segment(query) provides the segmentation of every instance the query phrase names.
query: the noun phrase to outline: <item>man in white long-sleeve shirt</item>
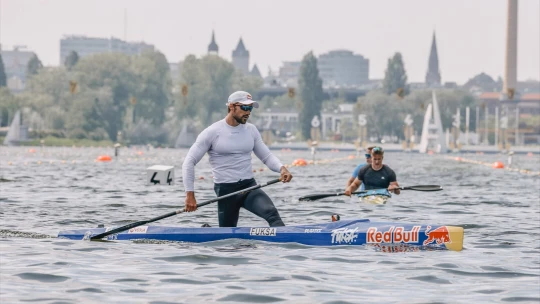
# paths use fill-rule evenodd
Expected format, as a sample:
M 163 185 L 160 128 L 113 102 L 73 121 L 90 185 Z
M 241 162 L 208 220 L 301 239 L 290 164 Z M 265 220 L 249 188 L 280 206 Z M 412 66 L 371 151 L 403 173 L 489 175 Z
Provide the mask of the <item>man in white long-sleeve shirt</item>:
M 218 197 L 256 185 L 251 164 L 251 155 L 252 151 L 270 170 L 280 173 L 282 182 L 288 182 L 292 179 L 292 175 L 282 163 L 270 151 L 263 141 L 260 134 L 254 125 L 246 123 L 253 109 L 258 107 L 258 103 L 254 101 L 249 93 L 242 91 L 237 91 L 230 95 L 226 104 L 229 112 L 225 118 L 211 125 L 201 132 L 186 156 L 182 167 L 183 181 L 186 193 L 185 210 L 191 212 L 197 209 L 197 204 L 194 191 L 194 167 L 207 152 L 214 179 L 214 189 Z M 270 226 L 285 226 L 280 216 L 272 201 L 261 188 L 242 194 L 240 194 L 218 201 L 218 218 L 220 227 L 237 227 L 239 212 L 242 207 L 266 220 Z

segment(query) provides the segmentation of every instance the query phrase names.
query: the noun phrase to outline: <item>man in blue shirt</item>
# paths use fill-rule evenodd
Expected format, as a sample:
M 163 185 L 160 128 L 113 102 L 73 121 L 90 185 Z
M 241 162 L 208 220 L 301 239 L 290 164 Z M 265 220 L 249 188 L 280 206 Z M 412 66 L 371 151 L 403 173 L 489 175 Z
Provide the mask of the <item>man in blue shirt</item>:
M 366 161 L 367 162 L 361 163 L 354 169 L 354 170 L 351 177 L 348 179 L 347 183 L 346 188 L 350 186 L 354 181 L 358 174 L 361 168 L 367 165 L 371 165 L 372 161 L 371 157 L 371 153 L 373 148 L 373 146 L 367 148 L 367 151 L 365 155 Z M 359 190 L 365 190 L 365 188 L 364 184 L 362 184 Z

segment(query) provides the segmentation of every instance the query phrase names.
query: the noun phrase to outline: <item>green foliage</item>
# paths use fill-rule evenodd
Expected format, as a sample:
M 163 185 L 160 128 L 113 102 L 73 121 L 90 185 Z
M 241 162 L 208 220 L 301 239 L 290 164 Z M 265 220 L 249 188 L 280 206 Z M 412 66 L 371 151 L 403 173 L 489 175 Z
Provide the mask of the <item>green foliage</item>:
M 425 91 L 415 91 L 402 99 L 395 95 L 386 95 L 385 93 L 378 91 L 369 92 L 366 96 L 359 98 L 355 110 L 355 118 L 359 114 L 366 114 L 368 131 L 369 135 L 380 138 L 384 135 L 397 135 L 400 139 L 404 137 L 403 133 L 404 121 L 408 113 L 413 120 L 413 128 L 419 133 L 421 133 L 424 117 L 428 104 L 432 102 L 432 91 L 427 90 Z M 441 90 L 436 92 L 443 126 L 448 127 L 452 125 L 453 119 L 458 107 L 461 109 L 461 129 L 465 131 L 465 117 L 464 110 L 467 106 L 471 108 L 470 123 L 470 127 L 475 126 L 475 112 L 476 102 L 472 95 L 467 92 L 459 90 Z
M 311 136 L 311 121 L 315 115 L 319 116 L 319 120 L 322 119 L 320 115 L 322 104 L 324 98 L 322 86 L 322 81 L 319 75 L 316 58 L 311 51 L 304 56 L 301 64 L 299 76 L 299 97 L 301 101 L 301 110 L 299 119 L 301 126 L 302 134 L 305 139 L 309 139 Z
M 34 75 L 38 74 L 39 71 L 43 68 L 43 64 L 42 63 L 36 54 L 33 54 L 33 55 L 29 61 L 27 67 L 27 75 L 31 76 Z
M 106 130 L 110 139 L 116 142 L 118 131 L 122 130 L 123 120 L 126 110 L 130 104 L 129 99 L 136 90 L 137 81 L 137 77 L 131 70 L 130 64 L 132 59 L 126 55 L 118 54 L 100 54 L 82 58 L 74 69 L 78 76 L 78 82 L 81 88 L 81 93 L 87 99 L 94 100 L 90 119 L 101 122 L 100 126 Z
M 1 54 L 0 55 L 0 88 L 8 86 L 7 85 L 7 77 L 5 71 L 5 69 L 3 61 Z
M 74 51 L 71 51 L 65 59 L 65 60 L 64 64 L 68 71 L 71 71 L 76 64 L 78 63 L 79 59 L 78 53 Z
M 135 122 L 139 119 L 144 119 L 151 122 L 155 126 L 160 126 L 165 121 L 165 111 L 170 104 L 172 83 L 170 73 L 169 65 L 164 55 L 159 52 L 146 52 L 136 59 L 132 61 L 131 65 L 135 77 L 139 85 L 135 87 L 135 91 L 132 95 L 136 98 L 136 105 L 134 105 L 136 115 Z
M 387 68 L 385 72 L 385 77 L 383 83 L 383 89 L 385 93 L 390 95 L 397 94 L 399 89 L 403 90 L 402 92 L 403 96 L 408 95 L 409 89 L 407 83 L 407 75 L 404 67 L 404 63 L 400 52 L 394 54 L 394 56 L 388 60 Z
M 187 85 L 188 89 L 188 95 L 183 97 L 179 91 L 175 96 L 176 104 L 176 111 L 178 118 L 195 118 L 201 122 L 201 127 L 205 127 L 217 120 L 223 118 L 227 112 L 225 104 L 229 95 L 236 90 L 241 90 L 253 93 L 262 85 L 262 81 L 258 78 L 243 74 L 239 71 L 235 71 L 234 66 L 229 62 L 220 57 L 211 55 L 200 58 L 190 55 L 184 59 L 179 85 Z
M 19 108 L 19 102 L 18 98 L 11 93 L 6 87 L 0 87 L 0 127 L 9 126 L 16 112 Z

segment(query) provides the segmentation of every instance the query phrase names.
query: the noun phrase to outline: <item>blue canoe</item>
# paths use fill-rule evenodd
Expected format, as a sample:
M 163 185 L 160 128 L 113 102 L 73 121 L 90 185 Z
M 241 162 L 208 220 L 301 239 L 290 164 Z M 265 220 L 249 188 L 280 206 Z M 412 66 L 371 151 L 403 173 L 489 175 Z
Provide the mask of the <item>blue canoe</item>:
M 126 231 L 108 236 L 105 240 L 123 240 L 146 239 L 200 243 L 229 239 L 243 239 L 282 243 L 296 243 L 314 246 L 359 245 L 371 244 L 376 245 L 407 245 L 460 251 L 463 246 L 464 231 L 462 227 L 433 225 L 425 225 L 389 222 L 372 222 L 368 219 L 359 219 L 355 220 L 344 220 L 328 223 L 278 227 L 244 227 L 226 228 L 214 227 L 200 228 L 153 226 L 139 226 Z M 116 227 L 98 228 L 68 230 L 59 232 L 58 237 L 76 240 L 90 239 L 93 235 L 99 235 Z

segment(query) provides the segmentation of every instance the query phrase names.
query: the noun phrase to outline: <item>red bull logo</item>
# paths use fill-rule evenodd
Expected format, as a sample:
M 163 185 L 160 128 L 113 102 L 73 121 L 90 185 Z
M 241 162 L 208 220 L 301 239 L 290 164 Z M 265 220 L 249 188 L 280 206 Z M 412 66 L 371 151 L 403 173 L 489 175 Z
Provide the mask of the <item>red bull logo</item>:
M 370 227 L 367 231 L 367 243 L 418 243 L 419 239 L 419 231 L 422 226 L 414 226 L 411 231 L 405 231 L 405 227 L 396 227 L 392 226 L 386 231 L 378 231 L 378 227 Z
M 428 238 L 423 242 L 423 246 L 430 244 L 434 242 L 438 245 L 449 243 L 451 243 L 450 234 L 447 227 L 446 226 L 442 226 L 433 230 L 431 230 L 431 226 L 427 226 L 425 233 Z

